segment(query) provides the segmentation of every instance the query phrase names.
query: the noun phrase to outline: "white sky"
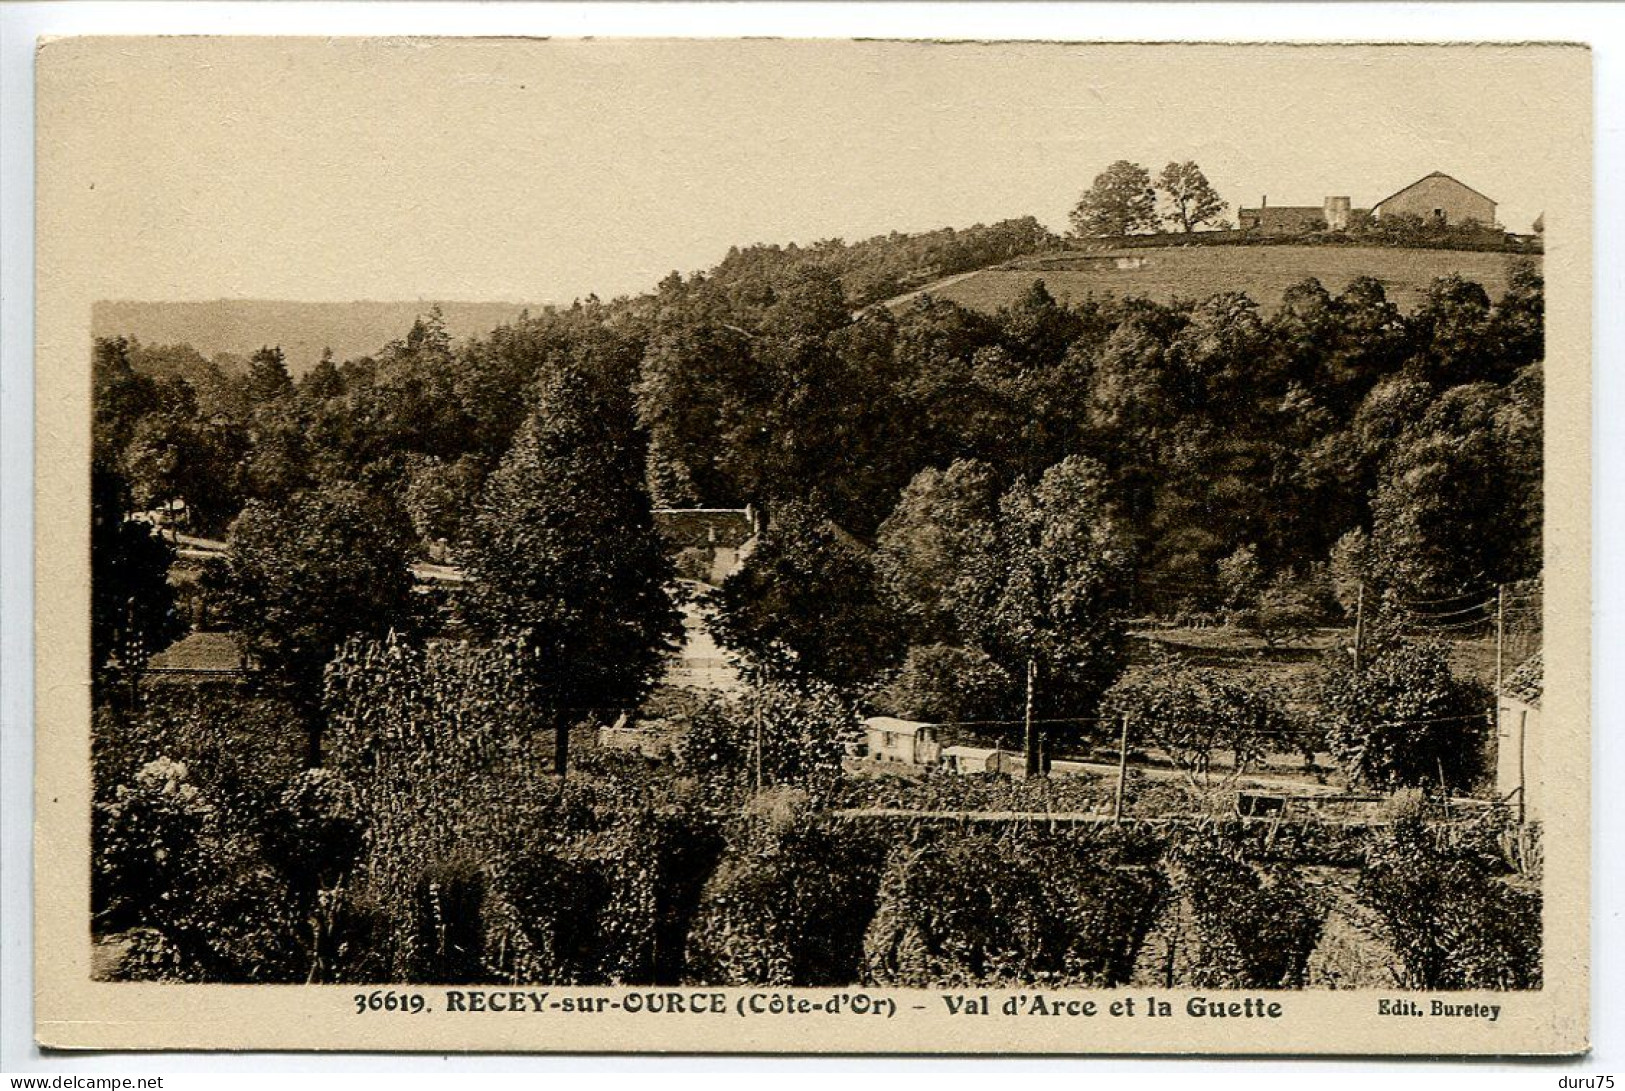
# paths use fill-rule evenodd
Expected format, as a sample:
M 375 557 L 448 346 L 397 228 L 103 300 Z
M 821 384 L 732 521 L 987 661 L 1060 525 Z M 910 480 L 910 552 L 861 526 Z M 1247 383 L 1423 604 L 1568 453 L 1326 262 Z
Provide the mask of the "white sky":
M 105 238 L 100 298 L 487 299 L 545 302 L 646 290 L 669 270 L 693 271 L 719 261 L 729 245 L 966 226 L 1030 213 L 1058 232 L 1082 187 L 1114 158 L 1130 158 L 1156 171 L 1168 159 L 1196 159 L 1230 204 L 1317 204 L 1325 194 L 1348 194 L 1362 208 L 1436 168 L 1497 199 L 1502 223 L 1524 231 L 1541 208 L 1547 152 L 1564 140 L 1546 121 L 1546 103 L 1565 92 L 1536 54 L 1508 47 L 1363 49 L 769 42 L 619 42 L 146 39 L 120 42 L 117 66 L 73 51 L 54 59 L 63 91 L 83 91 L 71 125 L 41 126 L 84 177 L 84 213 Z

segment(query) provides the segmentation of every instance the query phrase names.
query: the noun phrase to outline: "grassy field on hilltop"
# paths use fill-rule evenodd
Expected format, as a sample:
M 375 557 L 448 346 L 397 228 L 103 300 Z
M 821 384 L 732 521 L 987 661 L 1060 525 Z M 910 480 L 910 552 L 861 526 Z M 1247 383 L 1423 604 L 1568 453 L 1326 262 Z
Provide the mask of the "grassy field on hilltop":
M 1089 296 L 1142 296 L 1164 303 L 1176 298 L 1201 299 L 1221 291 L 1243 291 L 1269 313 L 1278 306 L 1285 289 L 1309 276 L 1317 277 L 1330 292 L 1340 292 L 1352 279 L 1366 274 L 1383 282 L 1390 299 L 1404 311 L 1412 308 L 1431 279 L 1455 273 L 1483 285 L 1494 299 L 1505 290 L 1512 262 L 1523 256 L 1506 253 L 1369 247 L 1271 245 L 1256 246 L 1136 248 L 1092 253 L 1060 253 L 1019 259 L 1002 266 L 951 278 L 921 290 L 985 313 L 1015 303 L 1035 280 L 1042 279 L 1056 299 L 1073 302 Z M 894 306 L 912 297 L 904 296 L 890 302 Z

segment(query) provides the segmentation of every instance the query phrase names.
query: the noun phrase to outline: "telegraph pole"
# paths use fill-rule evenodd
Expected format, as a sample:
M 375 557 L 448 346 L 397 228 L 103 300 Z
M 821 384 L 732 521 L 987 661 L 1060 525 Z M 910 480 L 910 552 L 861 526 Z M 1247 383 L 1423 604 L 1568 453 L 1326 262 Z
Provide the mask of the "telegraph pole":
M 1119 756 L 1114 809 L 1114 821 L 1121 822 L 1123 815 L 1124 800 L 1126 780 L 1126 753 L 1129 717 L 1126 712 L 1121 714 Z
M 1496 606 L 1496 648 L 1495 687 L 1491 722 L 1499 747 L 1502 734 L 1499 729 L 1502 706 L 1502 691 L 1504 679 L 1504 654 L 1505 650 L 1504 627 L 1504 584 L 1498 584 Z M 1527 725 L 1527 714 L 1520 714 L 1518 725 L 1518 760 L 1517 764 L 1518 778 L 1518 821 L 1521 826 L 1526 818 L 1525 732 Z
M 1360 671 L 1363 646 L 1363 611 L 1364 583 L 1363 578 L 1357 583 L 1357 595 L 1354 658 L 1354 670 L 1357 676 Z
M 1498 584 L 1496 606 L 1496 654 L 1495 687 L 1497 708 L 1503 682 L 1504 660 L 1504 584 Z
M 753 703 L 754 764 L 755 787 L 757 792 L 761 792 L 763 781 L 762 726 L 761 695 L 758 693 Z
M 1029 656 L 1027 661 L 1026 684 L 1026 694 L 1024 714 L 1025 770 L 1028 777 L 1040 776 L 1042 771 L 1033 721 L 1034 694 L 1036 667 L 1034 658 Z

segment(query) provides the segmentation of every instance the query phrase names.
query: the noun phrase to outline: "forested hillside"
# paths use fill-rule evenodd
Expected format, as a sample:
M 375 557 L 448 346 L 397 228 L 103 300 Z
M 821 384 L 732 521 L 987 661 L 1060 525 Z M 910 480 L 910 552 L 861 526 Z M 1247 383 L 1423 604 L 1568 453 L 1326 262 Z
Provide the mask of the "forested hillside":
M 1538 621 L 1542 544 L 1543 281 L 1521 265 L 1494 296 L 1464 276 L 1439 276 L 1404 310 L 1373 277 L 1292 283 L 1270 306 L 1232 289 L 1191 300 L 1057 299 L 1039 282 L 988 314 L 927 294 L 895 309 L 862 305 L 905 284 L 924 252 L 904 243 L 734 252 L 712 273 L 669 277 L 647 295 L 545 310 L 460 340 L 433 310 L 369 353 L 324 359 L 296 378 L 274 344 L 238 361 L 116 336 L 94 343 L 93 649 L 97 927 L 120 940 L 126 976 L 195 980 L 481 980 L 938 983 L 946 981 L 1302 986 L 1352 949 L 1380 963 L 1418 918 L 1474 921 L 1446 952 L 1401 952 L 1407 978 L 1434 988 L 1521 987 L 1539 980 L 1537 849 L 1485 783 L 1487 694 L 1426 637 L 1482 627 L 1500 584 Z M 1299 786 L 1380 792 L 1390 813 L 1460 824 L 1455 797 L 1477 792 L 1487 820 L 1469 830 L 1359 831 L 1309 843 L 1295 859 L 1324 889 L 1275 864 L 1276 846 L 1205 845 L 1213 817 L 1237 818 L 1239 776 L 1286 755 Z M 880 712 L 1019 740 L 1024 774 L 951 775 L 927 761 L 890 780 L 852 769 L 862 716 Z M 761 527 L 743 564 L 712 591 L 681 583 L 653 509 L 748 507 Z M 1132 624 L 1216 626 L 1307 661 L 1300 693 L 1170 650 L 1131 648 Z M 703 592 L 713 637 L 741 663 L 741 693 L 695 693 L 663 681 L 687 597 Z M 150 656 L 190 629 L 230 633 L 249 664 L 193 686 L 147 677 Z M 1071 836 L 1035 835 L 1020 813 L 1189 824 L 1092 863 Z M 1019 823 L 989 837 L 958 831 L 903 848 L 852 835 L 900 807 Z M 604 727 L 641 720 L 663 724 L 677 740 L 659 760 L 583 747 Z M 994 903 L 1035 915 L 1029 951 L 977 916 Z M 1356 919 L 1380 922 L 1338 953 L 1318 943 Z M 1105 745 L 1124 769 L 1114 791 L 1089 764 Z M 1063 895 L 1080 915 L 1039 925 L 1039 909 Z M 979 951 L 963 966 L 929 952 L 945 943 Z M 1231 928 L 1236 919 L 1274 938 L 1255 949 Z M 789 923 L 773 923 L 780 891 L 800 899 Z
M 458 540 L 484 478 L 502 458 L 540 378 L 569 361 L 631 386 L 657 505 L 809 505 L 862 539 L 874 537 L 915 475 L 970 460 L 983 466 L 1001 491 L 1073 456 L 1098 465 L 1104 503 L 1133 543 L 1135 585 L 1144 596 L 1213 584 L 1226 557 L 1250 549 L 1266 578 L 1348 561 L 1352 541 L 1367 537 L 1377 570 L 1421 595 L 1447 595 L 1536 573 L 1539 563 L 1541 281 L 1530 267 L 1516 271 L 1499 300 L 1458 276 L 1437 279 L 1408 315 L 1392 305 L 1380 283 L 1360 277 L 1334 296 L 1311 279 L 1289 288 L 1272 316 L 1239 291 L 1172 305 L 1130 298 L 1061 305 L 1037 282 L 1015 305 L 987 315 L 925 297 L 895 313 L 858 311 L 835 273 L 799 260 L 759 261 L 753 274 L 735 254 L 713 276 L 671 277 L 652 295 L 545 312 L 459 344 L 435 314 L 369 356 L 326 360 L 296 381 L 275 348 L 259 352 L 241 369 L 219 367 L 187 349 L 104 340 L 98 347 L 98 455 L 127 478 L 141 506 L 172 496 L 188 500 L 199 532 L 219 533 L 246 501 L 278 502 L 302 488 L 358 483 L 410 515 L 420 537 Z

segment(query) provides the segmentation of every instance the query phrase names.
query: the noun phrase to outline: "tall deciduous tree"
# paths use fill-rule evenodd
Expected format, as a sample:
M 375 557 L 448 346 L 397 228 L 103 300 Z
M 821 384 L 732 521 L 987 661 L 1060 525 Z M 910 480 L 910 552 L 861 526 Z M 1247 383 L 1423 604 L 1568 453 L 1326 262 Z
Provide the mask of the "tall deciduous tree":
M 974 460 L 957 460 L 944 470 L 922 469 L 902 492 L 896 507 L 880 528 L 875 562 L 885 589 L 907 615 L 916 634 L 953 643 L 961 638 L 957 623 L 959 600 L 974 589 L 967 581 L 973 570 L 972 560 L 995 549 L 997 538 L 999 483 L 990 466 Z
M 718 639 L 775 678 L 824 682 L 839 687 L 852 687 L 867 681 L 892 663 L 901 649 L 898 612 L 882 599 L 871 550 L 813 507 L 793 502 L 773 512 L 769 525 L 743 567 L 726 579 L 716 598 L 718 613 L 715 628 Z
M 1539 496 L 1540 444 L 1538 411 L 1527 398 L 1515 402 L 1507 389 L 1480 382 L 1445 391 L 1397 442 L 1383 464 L 1372 503 L 1374 543 L 1383 573 L 1414 597 L 1444 597 L 1534 575 L 1540 562 L 1538 520 L 1530 520 L 1529 498 Z
M 381 636 L 391 630 L 408 633 L 416 627 L 417 608 L 407 561 L 414 536 L 399 509 L 358 488 L 339 486 L 301 492 L 281 503 L 251 502 L 233 524 L 227 538 L 227 562 L 222 576 L 228 612 L 248 651 L 286 684 L 308 712 L 310 762 L 321 764 L 322 724 L 314 709 L 320 698 L 323 669 L 341 643 L 352 635 Z
M 1116 679 L 1126 661 L 1122 622 L 1131 575 L 1131 546 L 1109 509 L 1104 470 L 1096 461 L 1076 455 L 1050 468 L 1036 485 L 1020 480 L 1001 499 L 997 545 L 974 561 L 977 592 L 960 600 L 961 625 L 1011 676 L 1028 680 L 1028 700 L 1039 720 L 1091 716 L 1101 693 Z M 1039 726 L 1028 741 L 1028 773 L 1040 773 L 1043 730 Z
M 1153 230 L 1157 222 L 1155 193 L 1148 170 L 1137 164 L 1119 159 L 1096 177 L 1070 214 L 1074 233 L 1079 236 L 1118 236 Z
M 877 696 L 877 704 L 884 712 L 904 718 L 942 723 L 981 720 L 1010 722 L 1020 703 L 1020 685 L 980 649 L 937 644 L 913 646 L 896 675 Z
M 1165 221 L 1187 233 L 1205 225 L 1217 225 L 1228 206 L 1220 197 L 1198 165 L 1194 161 L 1188 160 L 1182 163 L 1170 161 L 1163 169 L 1157 179 L 1157 189 L 1166 199 L 1169 209 L 1163 216 Z
M 466 617 L 475 628 L 492 636 L 523 634 L 537 652 L 534 682 L 539 700 L 556 713 L 555 769 L 562 777 L 567 772 L 569 728 L 583 709 L 630 708 L 651 685 L 680 631 L 680 617 L 668 591 L 674 572 L 654 525 L 645 484 L 645 444 L 634 423 L 630 392 L 619 378 L 580 360 L 552 365 L 539 382 L 535 408 L 485 486 L 461 552 L 470 582 L 464 598 Z

